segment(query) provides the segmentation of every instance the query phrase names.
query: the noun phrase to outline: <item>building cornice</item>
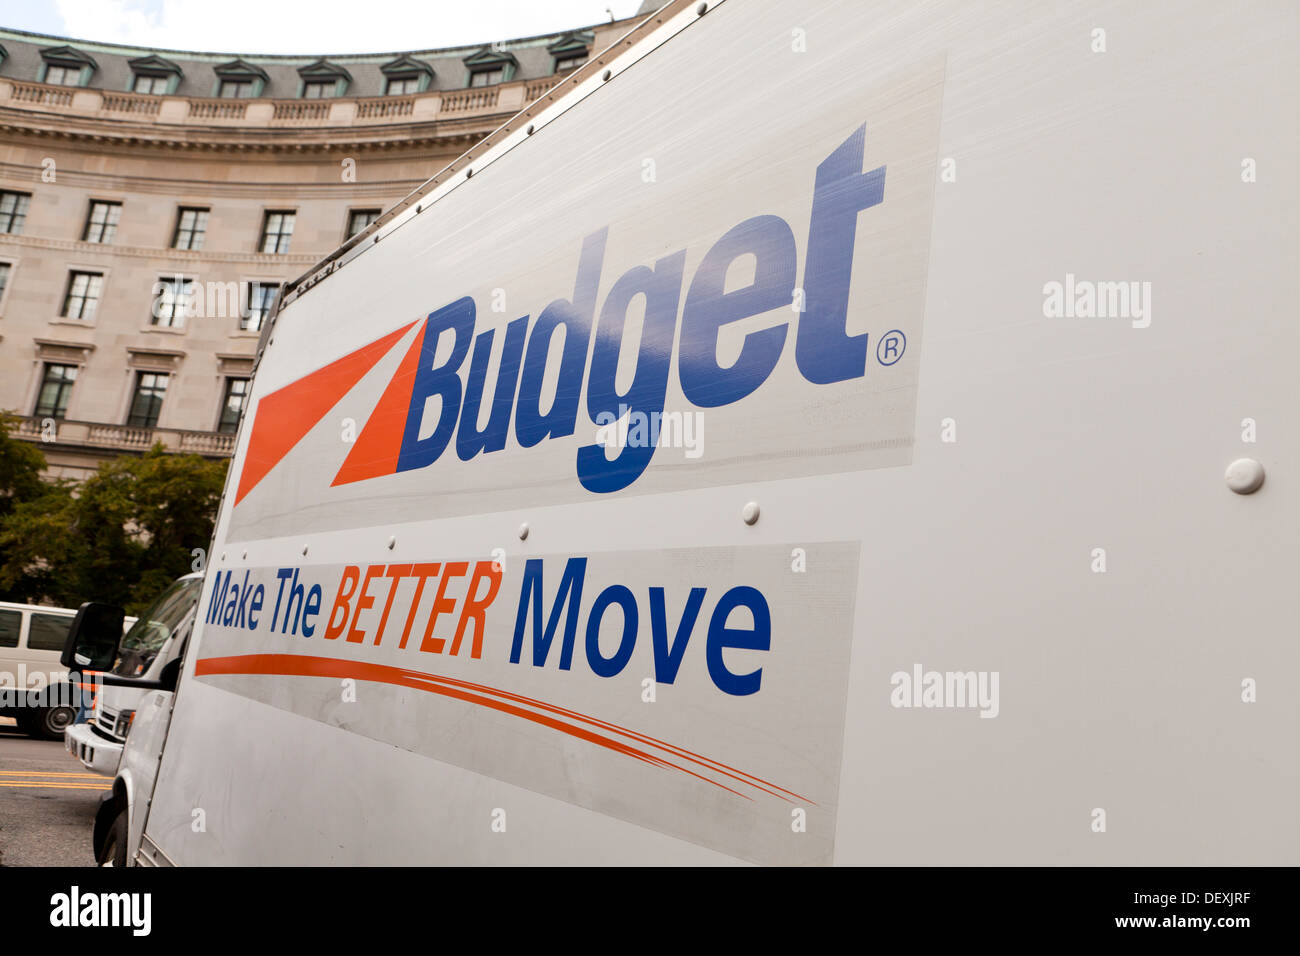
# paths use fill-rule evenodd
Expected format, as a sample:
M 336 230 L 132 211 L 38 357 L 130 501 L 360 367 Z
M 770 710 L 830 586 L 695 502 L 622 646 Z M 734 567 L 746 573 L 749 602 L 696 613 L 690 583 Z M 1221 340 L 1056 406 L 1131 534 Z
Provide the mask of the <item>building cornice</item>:
M 55 349 L 69 349 L 85 351 L 92 351 L 96 349 L 96 344 L 89 342 L 84 342 L 72 340 L 60 340 L 37 337 L 32 340 L 38 348 Z
M 59 169 L 57 174 L 59 183 L 105 191 L 124 191 L 182 196 L 202 196 L 248 198 L 285 195 L 306 198 L 336 198 L 341 200 L 380 199 L 407 192 L 423 180 L 409 179 L 347 182 L 261 181 L 215 181 L 160 177 L 133 176 L 91 171 Z M 0 178 L 9 183 L 29 182 L 36 184 L 42 181 L 43 167 L 0 161 Z M 0 241 L 26 238 L 5 233 L 0 235 Z
M 268 272 L 284 271 L 285 267 L 308 265 L 318 261 L 320 255 L 247 253 L 213 250 L 187 251 L 164 248 L 138 247 L 91 243 L 74 240 L 52 239 L 22 235 L 0 234 L 0 248 L 16 247 L 43 250 L 75 251 L 88 260 L 95 256 L 121 257 L 171 260 L 182 273 L 197 266 L 217 262 L 249 265 Z
M 352 128 L 320 128 L 309 130 L 260 130 L 247 128 L 199 130 L 189 127 L 169 130 L 157 127 L 110 127 L 92 129 L 43 114 L 39 117 L 0 107 L 0 132 L 37 138 L 85 142 L 99 149 L 116 147 L 245 153 L 345 153 L 359 150 L 426 150 L 430 148 L 462 149 L 475 142 L 493 126 L 476 122 L 451 122 L 394 124 L 363 130 Z M 494 118 L 504 121 L 506 114 Z

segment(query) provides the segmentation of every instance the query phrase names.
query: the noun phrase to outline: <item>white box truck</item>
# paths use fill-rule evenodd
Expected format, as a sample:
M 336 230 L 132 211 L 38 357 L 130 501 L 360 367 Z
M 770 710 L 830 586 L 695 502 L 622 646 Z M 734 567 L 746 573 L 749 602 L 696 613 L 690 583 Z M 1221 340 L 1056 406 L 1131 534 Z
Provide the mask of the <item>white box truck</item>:
M 1295 729 L 1300 719 L 1291 573 L 1296 566 L 1296 316 L 1290 280 L 1300 256 L 1300 10 L 1288 3 L 696 1 L 669 4 L 282 293 L 256 368 L 181 679 L 140 704 L 122 762 L 133 783 L 115 804 L 116 860 L 158 864 L 663 863 L 1243 864 L 1297 862 Z

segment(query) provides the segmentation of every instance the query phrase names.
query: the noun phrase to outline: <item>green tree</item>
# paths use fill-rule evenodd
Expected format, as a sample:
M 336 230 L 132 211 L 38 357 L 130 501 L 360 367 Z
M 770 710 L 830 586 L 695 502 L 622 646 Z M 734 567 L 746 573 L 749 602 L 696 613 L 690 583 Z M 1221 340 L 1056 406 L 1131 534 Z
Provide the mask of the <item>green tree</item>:
M 11 519 L 15 512 L 50 495 L 56 496 L 63 490 L 60 484 L 47 484 L 40 478 L 47 463 L 44 455 L 38 446 L 30 442 L 11 437 L 10 433 L 16 426 L 18 420 L 11 415 L 0 411 L 0 530 Z M 44 587 L 44 579 L 47 569 L 35 564 L 29 574 L 19 574 L 10 580 L 0 568 L 0 599 L 27 603 L 39 595 Z M 6 553 L 0 549 L 0 560 Z
M 9 433 L 17 423 L 17 419 L 6 413 L 0 412 L 0 520 L 12 512 L 16 504 L 39 497 L 44 493 L 44 484 L 41 479 L 41 473 L 46 467 L 46 459 L 40 449 L 33 443 L 10 437 Z
M 18 503 L 7 517 L 0 519 L 0 594 L 17 595 L 23 600 L 42 599 L 67 607 L 92 599 L 121 604 L 131 613 L 141 612 L 172 579 L 192 570 L 193 548 L 208 548 L 227 463 L 213 462 L 196 455 L 171 455 L 157 445 L 142 456 L 122 456 L 101 464 L 96 472 L 79 485 L 63 482 L 47 483 L 39 496 Z

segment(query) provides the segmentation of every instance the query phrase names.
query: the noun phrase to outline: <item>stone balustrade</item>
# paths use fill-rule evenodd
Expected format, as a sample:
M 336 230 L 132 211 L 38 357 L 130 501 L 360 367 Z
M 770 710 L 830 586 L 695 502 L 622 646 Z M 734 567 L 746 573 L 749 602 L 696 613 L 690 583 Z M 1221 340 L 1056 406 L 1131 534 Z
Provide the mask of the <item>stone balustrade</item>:
M 360 98 L 346 97 L 319 100 L 221 99 L 123 93 L 50 85 L 0 78 L 0 108 L 65 115 L 71 118 L 125 120 L 147 125 L 160 124 L 222 128 L 327 127 L 370 126 L 379 123 L 422 122 L 513 113 L 551 89 L 564 79 L 562 75 L 487 87 L 429 92 L 408 95 Z
M 157 442 L 170 452 L 198 454 L 208 458 L 230 457 L 234 452 L 235 434 L 186 430 L 158 427 L 145 427 L 47 419 L 35 415 L 19 419 L 15 437 L 51 446 L 76 446 L 115 450 L 121 452 L 145 452 Z

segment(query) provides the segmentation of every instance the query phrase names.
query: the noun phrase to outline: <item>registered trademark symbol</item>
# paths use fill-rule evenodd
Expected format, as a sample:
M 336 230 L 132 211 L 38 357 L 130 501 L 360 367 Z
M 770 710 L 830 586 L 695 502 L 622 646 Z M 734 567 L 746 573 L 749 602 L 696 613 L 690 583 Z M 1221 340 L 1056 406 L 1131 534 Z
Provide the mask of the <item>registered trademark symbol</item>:
M 898 330 L 891 330 L 883 335 L 880 339 L 877 348 L 877 357 L 880 364 L 886 366 L 894 365 L 902 356 L 906 347 L 906 339 L 904 333 Z

